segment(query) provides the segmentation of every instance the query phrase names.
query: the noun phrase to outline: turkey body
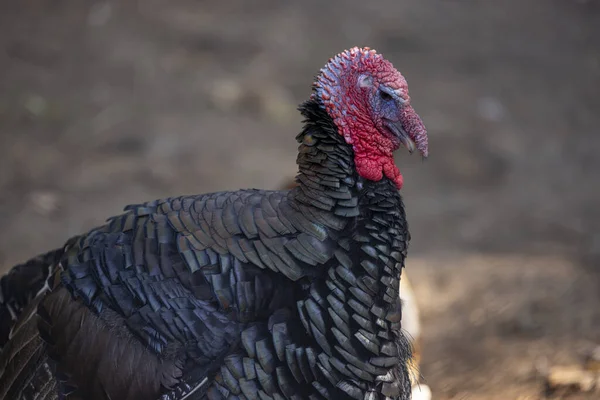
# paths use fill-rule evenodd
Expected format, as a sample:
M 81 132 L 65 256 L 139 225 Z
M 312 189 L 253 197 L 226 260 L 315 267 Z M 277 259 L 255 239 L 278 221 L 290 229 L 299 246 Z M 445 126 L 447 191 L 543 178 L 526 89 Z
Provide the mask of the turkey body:
M 369 181 L 355 172 L 352 148 L 343 139 L 329 115 L 313 99 L 299 108 L 306 119 L 303 131 L 297 137 L 299 145 L 297 187 L 286 191 L 247 190 L 170 198 L 126 207 L 124 214 L 109 219 L 106 224 L 68 241 L 64 247 L 13 269 L 2 281 L 1 315 L 0 340 L 0 399 L 211 399 L 409 399 L 411 387 L 407 366 L 411 350 L 401 331 L 399 284 L 409 238 L 402 199 L 391 180 Z

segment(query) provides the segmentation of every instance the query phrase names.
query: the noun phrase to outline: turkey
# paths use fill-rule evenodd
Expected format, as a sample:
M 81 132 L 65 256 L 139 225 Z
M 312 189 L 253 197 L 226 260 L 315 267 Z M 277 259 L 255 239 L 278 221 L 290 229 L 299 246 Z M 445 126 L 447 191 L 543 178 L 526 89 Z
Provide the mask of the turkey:
M 174 400 L 179 399 L 410 399 L 410 342 L 402 335 L 399 284 L 410 238 L 400 192 L 403 181 L 392 154 L 401 146 L 428 156 L 427 130 L 410 103 L 406 80 L 387 60 L 370 48 L 351 48 L 330 59 L 315 80 L 310 99 L 299 106 L 305 125 L 296 138 L 299 143 L 297 187 L 285 191 L 245 190 L 168 198 L 125 207 L 124 213 L 107 220 L 106 224 L 68 240 L 64 246 L 13 268 L 2 280 L 0 298 L 0 399 Z

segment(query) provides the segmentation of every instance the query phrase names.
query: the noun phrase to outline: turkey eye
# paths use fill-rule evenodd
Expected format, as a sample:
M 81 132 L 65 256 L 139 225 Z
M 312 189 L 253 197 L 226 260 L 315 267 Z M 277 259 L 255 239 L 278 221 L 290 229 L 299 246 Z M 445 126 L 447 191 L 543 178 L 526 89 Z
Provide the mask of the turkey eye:
M 383 100 L 388 101 L 393 99 L 393 98 L 389 93 L 382 91 L 380 91 L 380 96 Z

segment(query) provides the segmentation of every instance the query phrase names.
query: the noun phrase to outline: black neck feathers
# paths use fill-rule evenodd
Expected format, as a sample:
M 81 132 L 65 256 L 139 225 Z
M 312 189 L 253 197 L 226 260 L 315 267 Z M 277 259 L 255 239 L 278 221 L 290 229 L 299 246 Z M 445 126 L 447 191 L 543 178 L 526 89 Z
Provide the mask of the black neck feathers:
M 317 102 L 311 100 L 302 104 L 299 109 L 305 118 L 303 131 L 295 137 L 299 143 L 297 162 L 299 168 L 299 172 L 296 178 L 299 186 L 295 191 L 295 199 L 302 204 L 312 206 L 325 211 L 331 211 L 334 215 L 342 217 L 355 217 L 359 215 L 358 198 L 362 180 L 355 171 L 352 148 L 346 143 L 329 115 Z

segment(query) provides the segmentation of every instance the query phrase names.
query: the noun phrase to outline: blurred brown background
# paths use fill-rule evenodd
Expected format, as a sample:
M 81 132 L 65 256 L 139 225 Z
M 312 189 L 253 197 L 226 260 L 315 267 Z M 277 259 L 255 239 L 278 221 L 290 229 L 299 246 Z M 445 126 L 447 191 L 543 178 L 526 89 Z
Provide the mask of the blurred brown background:
M 432 387 L 434 399 L 538 399 L 544 389 L 539 375 L 554 364 L 577 362 L 600 337 L 600 6 L 594 1 L 558 0 L 515 0 L 493 1 L 456 0 L 322 1 L 157 1 L 22 0 L 0 2 L 0 265 L 3 270 L 103 221 L 127 204 L 172 195 L 248 187 L 275 188 L 295 173 L 296 135 L 302 123 L 295 106 L 309 95 L 312 78 L 332 54 L 354 45 L 368 45 L 383 53 L 407 77 L 414 105 L 430 131 L 430 159 L 424 163 L 402 151 L 397 160 L 405 178 L 404 194 L 413 237 L 407 269 L 421 305 L 424 324 L 424 381 Z M 572 398 L 597 398 L 598 394 L 576 394 Z

